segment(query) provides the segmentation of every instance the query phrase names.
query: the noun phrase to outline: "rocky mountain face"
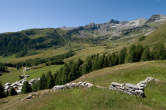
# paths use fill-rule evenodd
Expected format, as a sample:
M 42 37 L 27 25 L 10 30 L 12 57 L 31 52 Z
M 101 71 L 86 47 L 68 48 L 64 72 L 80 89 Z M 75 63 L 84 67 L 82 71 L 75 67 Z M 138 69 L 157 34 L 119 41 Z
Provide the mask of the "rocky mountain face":
M 89 38 L 97 38 L 108 39 L 115 40 L 126 36 L 130 37 L 134 36 L 143 35 L 154 30 L 155 26 L 155 24 L 161 23 L 165 21 L 166 21 L 166 16 L 164 15 L 152 15 L 148 20 L 144 19 L 139 19 L 128 21 L 120 21 L 112 19 L 108 22 L 101 24 L 90 23 L 90 24 L 83 26 L 82 26 L 69 30 L 68 34 L 69 34 L 74 37 Z M 153 24 L 153 25 L 150 24 L 154 23 Z
M 147 20 L 146 24 L 156 22 L 162 22 L 166 20 L 166 16 L 164 15 L 152 15 L 150 19 L 148 20 Z

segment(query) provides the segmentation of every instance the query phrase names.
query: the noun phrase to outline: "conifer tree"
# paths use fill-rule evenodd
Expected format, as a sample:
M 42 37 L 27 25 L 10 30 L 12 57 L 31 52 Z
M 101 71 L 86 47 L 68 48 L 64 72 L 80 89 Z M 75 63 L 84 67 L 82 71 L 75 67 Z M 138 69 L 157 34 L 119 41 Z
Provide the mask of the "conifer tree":
M 1 84 L 0 82 L 0 98 L 4 98 L 6 96 L 4 90 L 4 88 Z
M 9 92 L 9 95 L 12 96 L 17 95 L 17 93 L 15 89 L 13 88 L 11 88 Z
M 151 60 L 151 53 L 149 47 L 145 47 L 145 48 L 142 55 L 141 60 L 143 61 L 147 61 Z
M 47 80 L 45 74 L 43 74 L 40 79 L 39 88 L 40 90 L 45 89 L 47 89 Z
M 152 55 L 154 60 L 159 60 L 166 59 L 166 52 L 163 44 L 157 44 L 157 46 L 156 44 L 152 50 Z
M 25 81 L 22 88 L 22 93 L 27 93 L 32 92 L 32 90 L 31 85 L 27 82 L 29 81 Z
M 141 57 L 144 49 L 142 45 L 137 45 L 135 50 L 134 57 L 134 62 L 137 62 L 141 60 Z
M 88 57 L 87 58 L 84 63 L 83 63 L 81 68 L 82 72 L 82 74 L 85 74 L 91 71 L 92 71 L 92 56 Z
M 136 47 L 137 46 L 133 45 L 131 46 L 130 47 L 128 52 L 127 61 L 128 62 L 130 63 L 135 61 L 135 51 Z
M 119 52 L 119 64 L 124 64 L 125 63 L 125 59 L 127 55 L 127 50 L 128 49 L 124 48 Z
M 109 56 L 108 55 L 104 55 L 104 67 L 108 67 L 109 65 Z
M 67 82 L 70 78 L 68 77 L 70 72 L 70 69 L 68 64 L 66 63 L 62 69 L 61 74 L 61 79 L 60 77 L 61 81 L 62 85 L 63 84 Z
M 40 86 L 40 81 L 38 81 L 32 84 L 32 91 L 35 92 L 39 90 Z
M 46 79 L 47 77 L 47 86 L 48 88 L 52 88 L 55 84 L 54 78 L 50 70 L 47 74 Z

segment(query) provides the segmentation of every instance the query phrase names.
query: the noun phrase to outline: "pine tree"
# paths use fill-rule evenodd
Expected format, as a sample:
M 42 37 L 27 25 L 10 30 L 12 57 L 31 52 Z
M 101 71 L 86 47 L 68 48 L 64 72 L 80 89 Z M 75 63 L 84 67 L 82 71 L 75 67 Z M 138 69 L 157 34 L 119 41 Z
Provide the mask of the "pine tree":
M 83 64 L 82 64 L 81 68 L 82 74 L 85 74 L 91 71 L 92 71 L 92 56 L 88 57 L 87 58 Z
M 55 84 L 54 78 L 50 70 L 47 74 L 46 79 L 47 77 L 47 88 L 52 88 Z
M 29 81 L 25 81 L 22 88 L 22 93 L 27 93 L 32 92 L 32 90 L 31 85 L 27 82 Z
M 127 54 L 127 50 L 128 49 L 124 48 L 119 52 L 119 64 L 124 64 L 125 63 L 125 59 Z
M 136 46 L 135 45 L 131 45 L 133 46 L 130 46 L 127 57 L 127 62 L 129 62 L 130 63 L 135 61 L 135 55 L 136 51 L 135 53 Z
M 143 61 L 147 61 L 151 60 L 151 53 L 149 47 L 145 47 L 145 48 L 142 55 L 141 60 Z
M 6 96 L 4 90 L 4 88 L 1 84 L 0 82 L 0 98 L 4 98 Z
M 111 66 L 115 66 L 115 65 L 119 64 L 119 58 L 117 54 L 113 53 L 111 56 L 111 60 L 110 63 L 111 61 Z
M 92 62 L 92 70 L 94 70 L 98 69 L 100 65 L 99 66 L 98 60 L 99 62 L 99 54 L 92 56 L 92 60 L 91 58 Z
M 66 63 L 62 69 L 61 75 L 60 80 L 61 78 L 61 84 L 63 84 L 67 82 L 70 78 L 68 77 L 70 72 L 70 69 L 68 64 Z
M 161 60 L 166 59 L 166 51 L 164 47 L 164 44 L 160 44 L 159 47 L 159 52 L 160 56 L 159 59 Z
M 159 60 L 166 59 L 166 52 L 163 44 L 157 44 L 157 46 L 156 44 L 152 50 L 152 55 L 154 60 Z
M 141 57 L 144 49 L 142 45 L 137 45 L 135 51 L 134 55 L 135 53 L 134 58 L 134 62 L 137 62 L 141 60 Z
M 105 56 L 102 55 L 98 56 L 97 63 L 97 69 L 100 69 L 104 67 L 104 57 Z
M 39 88 L 40 90 L 47 89 L 47 80 L 45 74 L 43 74 L 40 79 L 39 84 Z
M 11 88 L 9 92 L 9 95 L 12 96 L 17 95 L 17 93 L 15 89 L 13 88 Z
M 40 81 L 38 81 L 32 84 L 32 91 L 35 92 L 39 90 L 40 85 Z

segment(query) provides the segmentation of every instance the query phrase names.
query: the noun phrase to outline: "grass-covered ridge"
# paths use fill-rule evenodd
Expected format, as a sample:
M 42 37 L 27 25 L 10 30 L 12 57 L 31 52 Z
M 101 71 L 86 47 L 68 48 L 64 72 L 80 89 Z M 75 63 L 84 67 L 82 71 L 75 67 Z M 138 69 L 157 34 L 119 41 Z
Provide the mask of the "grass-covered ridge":
M 143 80 L 148 76 L 151 76 L 160 80 L 159 82 L 153 82 L 149 84 L 145 90 L 146 98 L 142 99 L 135 96 L 131 96 L 123 93 L 110 90 L 106 89 L 99 89 L 95 88 L 85 89 L 74 89 L 62 91 L 58 91 L 53 93 L 44 93 L 44 91 L 39 91 L 39 93 L 44 94 L 39 97 L 33 99 L 28 101 L 19 101 L 25 96 L 23 95 L 11 97 L 10 97 L 0 100 L 0 105 L 2 110 L 58 110 L 93 110 L 130 110 L 165 110 L 166 106 L 166 98 L 165 100 L 166 94 L 166 71 L 163 69 L 166 68 L 166 62 L 164 61 L 149 61 L 151 62 L 130 63 L 102 69 L 97 71 L 95 71 L 83 76 L 75 81 L 73 82 L 82 81 L 87 81 L 93 83 L 97 85 L 101 85 L 107 87 L 109 86 L 112 81 L 121 82 L 137 83 L 138 81 Z M 3 102 L 7 102 L 8 103 L 3 103 Z

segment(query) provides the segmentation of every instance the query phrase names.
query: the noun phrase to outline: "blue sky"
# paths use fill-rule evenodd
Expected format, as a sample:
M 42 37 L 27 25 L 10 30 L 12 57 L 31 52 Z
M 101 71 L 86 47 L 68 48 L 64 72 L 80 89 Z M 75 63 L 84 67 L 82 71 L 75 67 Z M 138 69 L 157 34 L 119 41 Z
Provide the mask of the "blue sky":
M 53 28 L 65 26 L 78 26 L 87 24 L 91 22 L 100 23 L 106 22 L 110 20 L 112 18 L 120 20 L 129 20 L 139 18 L 149 18 L 151 15 L 156 14 L 166 14 L 166 0 L 0 0 L 0 32 L 11 32 L 25 29 L 34 28 L 44 28 L 53 27 Z

